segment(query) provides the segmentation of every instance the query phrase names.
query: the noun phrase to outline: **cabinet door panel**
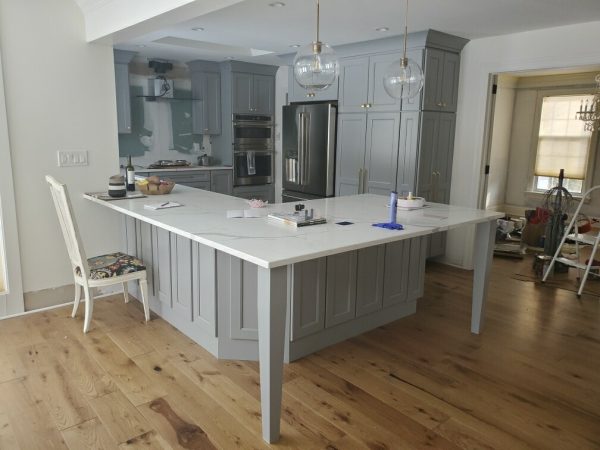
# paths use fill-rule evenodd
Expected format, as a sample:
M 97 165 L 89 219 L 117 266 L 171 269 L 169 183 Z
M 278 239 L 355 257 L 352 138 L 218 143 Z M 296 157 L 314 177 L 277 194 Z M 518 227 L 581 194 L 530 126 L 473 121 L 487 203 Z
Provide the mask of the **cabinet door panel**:
M 209 247 L 194 242 L 192 245 L 192 259 L 193 281 L 192 287 L 193 297 L 193 323 L 211 336 L 216 336 L 216 274 L 215 270 L 216 266 L 216 251 Z
M 156 251 L 155 258 L 157 262 L 155 266 L 156 271 L 155 278 L 158 299 L 160 302 L 162 307 L 170 309 L 171 307 L 171 241 L 169 232 L 160 228 L 155 228 L 156 234 Z
M 453 154 L 455 127 L 455 114 L 451 113 L 440 113 L 438 116 L 438 131 L 433 164 L 436 174 L 434 198 L 435 202 L 448 204 L 450 200 L 450 194 L 452 174 Z
M 425 52 L 425 81 L 423 89 L 423 110 L 437 111 L 441 109 L 441 88 L 443 78 L 444 52 L 441 50 L 428 48 Z
M 357 250 L 357 282 L 356 315 L 357 317 L 380 310 L 382 307 L 383 291 L 384 269 L 385 247 L 384 245 Z
M 192 320 L 192 242 L 188 239 L 171 233 L 171 259 L 172 263 L 171 268 L 172 272 L 171 277 L 172 306 L 175 313 L 180 317 L 187 322 Z
M 326 327 L 331 327 L 345 322 L 354 318 L 356 313 L 356 282 L 357 252 L 353 251 L 327 257 L 326 305 Z
M 232 108 L 234 113 L 240 113 L 242 114 L 252 112 L 252 92 L 253 90 L 252 75 L 247 73 L 239 73 L 233 72 L 232 77 L 233 90 L 232 97 Z
M 431 235 L 429 240 L 428 251 L 428 255 L 427 253 L 428 258 L 432 258 L 442 256 L 445 254 L 446 244 L 447 232 L 439 232 Z
M 205 125 L 206 119 L 205 115 L 204 86 L 204 80 L 203 73 L 199 72 L 192 72 L 190 77 L 191 77 L 192 96 L 195 100 L 192 101 L 192 132 L 195 134 L 204 134 Z
M 257 282 L 257 266 L 235 257 L 231 257 L 231 278 L 230 335 L 231 339 L 252 340 L 258 340 Z
M 364 167 L 365 149 L 366 114 L 342 114 L 338 116 L 338 126 L 336 160 L 336 195 L 338 196 L 358 194 L 360 189 L 359 182 L 359 171 Z
M 203 98 L 204 102 L 204 113 L 203 130 L 201 134 L 219 135 L 221 132 L 221 82 L 219 73 L 208 72 L 204 74 L 204 81 L 203 85 L 204 89 L 204 94 Z
M 228 195 L 232 194 L 232 170 L 212 170 L 211 173 L 211 191 Z
M 408 269 L 410 261 L 410 240 L 403 240 L 385 245 L 384 281 L 383 284 L 383 307 L 405 302 L 408 297 Z
M 386 71 L 391 64 L 396 62 L 400 65 L 400 59 L 403 53 L 391 53 L 393 54 L 378 55 L 370 58 L 369 91 L 369 98 L 368 103 L 371 105 L 368 111 L 385 111 L 398 112 L 400 109 L 400 99 L 392 98 L 385 90 L 383 82 Z
M 324 329 L 325 323 L 326 279 L 326 257 L 295 264 L 293 266 L 292 319 L 291 338 L 295 340 L 314 333 Z
M 370 113 L 367 116 L 366 156 L 364 166 L 366 170 L 367 186 L 367 192 L 382 195 L 387 195 L 395 188 L 397 171 L 399 130 L 400 117 L 399 113 Z
M 141 254 L 139 254 L 146 267 L 148 288 L 150 295 L 155 296 L 154 273 L 153 250 L 153 245 L 152 226 L 145 222 L 140 222 L 140 240 Z
M 423 88 L 415 97 L 408 99 L 402 99 L 402 111 L 418 111 L 421 109 L 421 105 L 423 94 Z M 420 49 L 415 50 L 411 50 L 407 52 L 407 57 L 412 60 L 416 62 L 423 71 L 425 70 L 424 65 L 424 50 Z
M 420 143 L 418 157 L 417 182 L 417 194 L 429 201 L 435 201 L 434 196 L 434 162 L 436 146 L 438 142 L 439 113 L 431 112 L 423 112 L 421 118 Z
M 416 193 L 417 164 L 419 137 L 420 113 L 416 111 L 406 111 L 401 112 L 399 143 L 398 170 L 397 173 L 396 190 L 401 193 L 403 184 L 408 186 L 408 190 Z
M 275 88 L 275 81 L 274 77 L 266 75 L 253 75 L 253 97 L 252 108 L 257 114 L 273 115 Z
M 444 56 L 443 75 L 441 89 L 441 94 L 442 110 L 449 112 L 456 112 L 457 107 L 458 89 L 458 85 L 460 58 L 459 54 L 448 52 L 446 52 Z
M 360 57 L 358 58 L 346 58 L 342 60 L 340 65 L 339 98 L 338 110 L 340 113 L 347 112 L 365 112 L 364 104 L 368 103 L 369 71 L 369 57 Z

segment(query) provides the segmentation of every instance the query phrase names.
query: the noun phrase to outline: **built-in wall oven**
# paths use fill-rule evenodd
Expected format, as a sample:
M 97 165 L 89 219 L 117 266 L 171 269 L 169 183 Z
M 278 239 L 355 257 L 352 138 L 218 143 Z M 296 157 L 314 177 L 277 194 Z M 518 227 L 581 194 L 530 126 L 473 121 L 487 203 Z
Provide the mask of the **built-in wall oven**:
M 264 115 L 234 114 L 233 119 L 234 176 L 234 186 L 273 184 L 274 146 L 273 139 L 274 129 L 272 116 Z

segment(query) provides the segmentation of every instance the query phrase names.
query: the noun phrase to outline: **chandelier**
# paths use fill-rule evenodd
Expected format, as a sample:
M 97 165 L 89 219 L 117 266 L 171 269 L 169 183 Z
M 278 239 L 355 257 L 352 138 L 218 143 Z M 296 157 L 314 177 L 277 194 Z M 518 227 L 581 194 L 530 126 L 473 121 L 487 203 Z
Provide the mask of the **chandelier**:
M 597 85 L 597 91 L 592 99 L 591 104 L 587 99 L 585 102 L 581 102 L 580 110 L 576 114 L 577 118 L 585 122 L 585 130 L 591 132 L 600 130 L 600 73 L 595 78 Z
M 386 70 L 383 81 L 384 88 L 391 97 L 399 99 L 409 99 L 414 97 L 421 91 L 424 81 L 424 77 L 423 72 L 419 64 L 411 59 L 407 58 L 408 20 L 408 0 L 406 0 L 403 54 L 402 58 L 392 63 Z
M 316 21 L 316 40 L 299 49 L 293 64 L 294 76 L 297 83 L 308 91 L 307 97 L 315 97 L 315 91 L 325 90 L 330 87 L 335 81 L 338 74 L 338 61 L 335 53 L 329 45 L 320 41 L 320 7 L 319 0 L 316 3 L 317 8 Z

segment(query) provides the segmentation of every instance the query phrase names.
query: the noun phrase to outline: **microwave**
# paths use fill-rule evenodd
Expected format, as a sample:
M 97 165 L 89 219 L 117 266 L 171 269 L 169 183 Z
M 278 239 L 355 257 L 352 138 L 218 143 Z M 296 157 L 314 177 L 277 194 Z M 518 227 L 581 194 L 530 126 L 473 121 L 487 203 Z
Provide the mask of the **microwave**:
M 274 130 L 273 117 L 268 115 L 234 114 L 232 123 L 233 129 L 233 143 L 234 151 L 243 151 L 247 150 L 256 151 L 273 151 L 274 145 Z

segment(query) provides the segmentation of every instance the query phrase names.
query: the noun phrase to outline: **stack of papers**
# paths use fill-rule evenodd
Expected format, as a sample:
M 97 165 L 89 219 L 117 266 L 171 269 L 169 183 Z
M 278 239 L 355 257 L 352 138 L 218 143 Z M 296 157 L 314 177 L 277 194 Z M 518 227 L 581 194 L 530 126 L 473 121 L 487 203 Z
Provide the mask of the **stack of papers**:
M 154 210 L 165 209 L 177 207 L 181 206 L 183 205 L 177 202 L 173 202 L 169 201 L 169 202 L 160 203 L 146 204 L 144 206 L 145 209 Z
M 228 210 L 227 213 L 227 218 L 259 218 L 263 216 L 260 211 L 261 210 L 255 209 L 247 209 L 245 210 Z

